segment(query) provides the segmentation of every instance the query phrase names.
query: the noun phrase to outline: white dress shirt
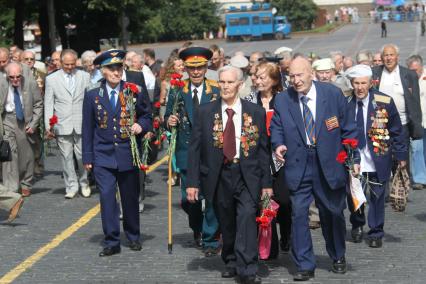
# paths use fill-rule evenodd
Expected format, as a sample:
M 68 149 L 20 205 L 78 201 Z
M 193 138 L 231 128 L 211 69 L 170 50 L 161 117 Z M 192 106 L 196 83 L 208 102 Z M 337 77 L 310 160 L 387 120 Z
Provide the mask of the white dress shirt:
M 235 129 L 236 147 L 236 155 L 233 157 L 239 159 L 240 157 L 240 142 L 242 126 L 242 109 L 241 100 L 239 97 L 234 104 L 235 105 L 229 106 L 222 100 L 221 107 L 222 113 L 222 117 L 223 127 L 225 131 L 226 124 L 228 120 L 228 116 L 226 112 L 227 107 L 228 108 L 232 108 L 234 112 L 233 119 L 233 121 Z
M 419 79 L 420 97 L 420 101 L 422 113 L 422 124 L 423 128 L 426 128 L 426 70 L 425 70 Z
M 143 64 L 142 71 L 142 72 L 144 76 L 145 82 L 148 91 L 149 90 L 154 90 L 155 86 L 156 79 L 154 74 L 153 74 L 151 70 L 148 66 L 144 65 Z
M 384 93 L 388 95 L 393 98 L 399 114 L 401 121 L 402 125 L 406 125 L 407 123 L 406 107 L 405 102 L 404 92 L 401 80 L 399 66 L 397 65 L 395 69 L 390 73 L 385 67 L 381 77 L 379 91 Z
M 8 112 L 13 112 L 15 111 L 14 94 L 14 89 L 12 85 L 10 84 L 9 86 L 7 98 L 5 107 L 5 111 Z M 22 95 L 22 91 L 20 87 L 17 87 L 18 90 L 21 102 L 22 108 L 24 111 L 24 107 Z
M 198 102 L 201 103 L 201 99 L 203 91 L 203 88 L 204 84 L 202 83 L 203 84 L 199 84 L 201 85 L 197 87 L 192 84 L 191 85 L 191 95 L 192 99 L 194 95 L 194 89 L 197 89 L 197 92 Z
M 65 78 L 66 86 L 67 84 L 67 89 L 71 91 L 71 93 L 74 93 L 75 87 L 75 72 L 67 73 L 62 70 L 64 78 Z
M 307 105 L 311 112 L 314 119 L 314 124 L 316 120 L 316 101 L 317 95 L 316 88 L 314 83 L 312 83 L 312 85 L 310 89 L 306 95 L 307 99 Z M 301 93 L 298 94 L 299 100 L 299 104 L 302 116 L 303 119 L 303 104 L 301 100 L 301 97 L 305 95 Z M 311 143 L 308 134 L 306 133 L 306 129 L 305 129 L 307 145 L 310 145 Z
M 107 83 L 106 82 L 106 87 L 108 95 L 108 100 L 110 100 L 111 92 L 113 90 L 115 90 L 116 94 L 115 92 L 115 104 L 117 107 L 118 96 L 120 92 L 120 84 L 118 84 L 115 88 L 109 87 L 111 86 Z
M 373 160 L 368 146 L 368 142 L 369 138 L 367 134 L 367 127 L 368 111 L 369 97 L 369 93 L 365 98 L 361 100 L 363 103 L 363 116 L 365 135 L 366 144 L 364 148 L 360 149 L 360 153 L 361 163 L 360 161 L 361 172 L 375 172 L 376 170 L 375 165 Z M 358 102 L 359 100 L 357 98 L 356 103 L 357 101 L 356 107 L 355 118 L 356 120 L 358 109 Z

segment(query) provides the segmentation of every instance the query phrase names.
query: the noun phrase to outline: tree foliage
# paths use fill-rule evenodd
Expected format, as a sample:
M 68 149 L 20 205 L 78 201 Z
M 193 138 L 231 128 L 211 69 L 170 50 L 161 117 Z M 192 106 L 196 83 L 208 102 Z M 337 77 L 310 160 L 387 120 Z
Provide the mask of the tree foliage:
M 279 15 L 283 15 L 287 16 L 288 20 L 292 23 L 294 30 L 301 30 L 310 29 L 316 17 L 317 13 L 317 5 L 311 0 L 272 0 L 271 2 L 272 6 L 277 8 Z

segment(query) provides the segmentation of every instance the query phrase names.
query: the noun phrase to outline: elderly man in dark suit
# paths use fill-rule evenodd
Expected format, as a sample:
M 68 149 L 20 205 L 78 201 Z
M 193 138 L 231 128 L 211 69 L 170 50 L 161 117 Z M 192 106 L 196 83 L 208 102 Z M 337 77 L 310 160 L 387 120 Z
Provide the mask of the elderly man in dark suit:
M 229 66 L 219 69 L 219 83 L 221 91 L 221 99 L 215 102 L 200 106 L 195 115 L 193 132 L 191 137 L 188 164 L 192 166 L 188 168 L 187 191 L 188 202 L 196 202 L 201 192 L 209 202 L 213 202 L 219 221 L 223 241 L 222 258 L 226 265 L 226 270 L 222 273 L 222 277 L 233 277 L 238 274 L 242 283 L 261 283 L 261 279 L 256 277 L 258 257 L 256 215 L 259 199 L 262 194 L 272 195 L 272 185 L 269 164 L 269 155 L 265 119 L 265 112 L 263 108 L 240 99 L 237 92 L 241 89 L 243 75 L 241 69 Z
M 3 162 L 3 181 L 5 186 L 10 190 L 16 192 L 20 189 L 23 196 L 29 196 L 31 192 L 34 169 L 34 154 L 32 146 L 35 142 L 36 131 L 39 125 L 43 110 L 43 103 L 39 89 L 35 80 L 23 76 L 21 64 L 12 62 L 6 66 L 6 71 L 8 84 L 2 86 L 0 92 L 1 102 L 3 106 L 2 113 L 4 128 L 4 139 L 10 141 L 12 152 L 12 160 L 8 162 Z
M 83 129 L 82 133 L 83 161 L 86 170 L 93 170 L 97 185 L 100 191 L 101 212 L 103 229 L 105 237 L 104 242 L 104 249 L 100 252 L 99 257 L 110 256 L 121 252 L 120 239 L 120 232 L 119 209 L 116 198 L 117 184 L 119 189 L 123 211 L 123 228 L 130 243 L 130 250 L 141 251 L 140 236 L 140 228 L 138 199 L 139 195 L 139 181 L 138 168 L 134 165 L 131 147 L 130 135 L 142 135 L 151 129 L 152 125 L 150 104 L 147 96 L 140 95 L 140 87 L 130 93 L 124 90 L 125 82 L 121 80 L 123 71 L 122 64 L 125 52 L 120 50 L 110 50 L 101 54 L 95 59 L 94 63 L 101 66 L 103 75 L 105 79 L 85 91 L 83 106 Z M 135 112 L 135 121 L 131 122 L 130 111 L 133 107 Z M 136 98 L 133 106 L 129 106 L 129 100 L 134 100 L 129 96 Z
M 383 46 L 381 51 L 383 63 L 385 65 L 373 67 L 373 86 L 381 92 L 391 97 L 395 103 L 403 126 L 404 135 L 408 144 L 410 137 L 414 139 L 420 139 L 423 137 L 422 114 L 420 104 L 420 98 L 418 78 L 415 72 L 404 67 L 398 64 L 399 56 L 399 48 L 393 44 L 388 44 Z
M 378 248 L 382 246 L 382 239 L 384 235 L 384 225 L 385 185 L 390 179 L 392 164 L 392 155 L 398 160 L 400 166 L 406 166 L 406 161 L 408 158 L 408 146 L 407 142 L 404 138 L 400 118 L 394 102 L 392 98 L 374 89 L 370 89 L 372 72 L 370 67 L 366 65 L 357 65 L 347 70 L 346 74 L 350 78 L 353 89 L 353 96 L 349 103 L 351 109 L 356 113 L 355 117 L 358 130 L 358 146 L 360 150 L 361 162 L 361 173 L 365 177 L 364 182 L 369 183 L 365 186 L 370 189 L 369 199 L 368 222 L 370 229 L 368 233 L 368 245 L 373 248 Z M 352 237 L 355 243 L 362 242 L 363 232 L 363 226 L 365 223 L 364 204 L 360 209 L 355 212 L 352 211 L 350 219 L 352 226 Z M 348 200 L 349 207 L 353 207 L 351 200 Z
M 292 255 L 297 267 L 297 272 L 294 276 L 294 280 L 301 281 L 306 281 L 314 277 L 315 260 L 308 223 L 308 214 L 309 206 L 314 199 L 319 211 L 321 226 L 326 243 L 326 249 L 333 262 L 332 271 L 336 273 L 346 273 L 345 248 L 345 237 L 346 229 L 343 211 L 346 205 L 346 192 L 345 188 L 348 176 L 344 167 L 336 161 L 337 154 L 343 149 L 342 140 L 348 138 L 356 138 L 357 134 L 353 116 L 349 110 L 347 102 L 340 89 L 328 83 L 314 82 L 312 68 L 308 60 L 302 57 L 298 57 L 291 62 L 289 75 L 292 86 L 286 91 L 277 95 L 275 99 L 275 113 L 271 123 L 271 143 L 276 155 L 279 160 L 285 161 L 284 170 L 285 179 L 289 188 L 292 205 L 292 224 L 291 243 Z M 355 174 L 359 173 L 359 154 L 356 150 L 355 158 L 356 162 L 353 168 Z

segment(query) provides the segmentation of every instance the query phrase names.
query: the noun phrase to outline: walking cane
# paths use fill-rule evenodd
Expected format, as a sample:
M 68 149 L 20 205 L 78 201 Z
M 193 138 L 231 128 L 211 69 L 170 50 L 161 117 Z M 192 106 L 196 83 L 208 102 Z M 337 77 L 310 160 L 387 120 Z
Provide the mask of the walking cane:
M 172 159 L 173 155 L 171 154 L 169 155 L 168 164 L 168 253 L 172 255 L 172 248 L 173 244 L 172 239 L 172 182 L 171 184 L 172 176 Z

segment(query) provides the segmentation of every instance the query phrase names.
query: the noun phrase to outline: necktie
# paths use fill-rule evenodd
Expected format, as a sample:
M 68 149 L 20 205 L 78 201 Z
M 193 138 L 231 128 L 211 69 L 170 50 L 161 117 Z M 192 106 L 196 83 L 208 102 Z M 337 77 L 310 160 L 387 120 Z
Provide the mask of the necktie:
M 14 99 L 15 109 L 16 117 L 19 121 L 23 121 L 24 120 L 24 116 L 22 104 L 21 102 L 19 93 L 17 87 L 14 87 Z
M 226 111 L 228 118 L 223 135 L 223 152 L 225 157 L 228 161 L 232 161 L 236 154 L 236 148 L 235 131 L 235 127 L 233 121 L 233 116 L 235 113 L 232 108 L 227 108 Z
M 116 106 L 115 99 L 116 91 L 114 90 L 113 89 L 110 93 L 110 103 L 113 110 L 115 110 Z
M 305 128 L 308 137 L 310 142 L 313 146 L 316 142 L 315 135 L 315 124 L 313 116 L 307 104 L 308 98 L 304 94 L 301 98 L 302 103 L 303 107 L 303 116 Z
M 68 87 L 71 92 L 75 91 L 74 90 L 74 82 L 72 74 L 67 74 L 68 80 Z
M 195 109 L 198 108 L 199 104 L 198 94 L 198 90 L 196 89 L 194 89 L 193 91 L 193 95 L 192 102 L 193 100 L 193 105 Z
M 366 143 L 365 134 L 364 123 L 363 106 L 363 102 L 358 100 L 357 105 L 358 103 L 357 114 L 356 120 L 357 120 L 358 141 L 358 147 L 359 149 L 363 149 L 365 147 Z

